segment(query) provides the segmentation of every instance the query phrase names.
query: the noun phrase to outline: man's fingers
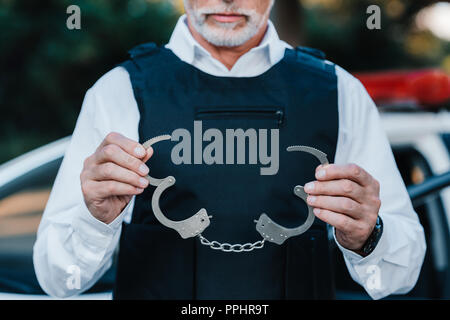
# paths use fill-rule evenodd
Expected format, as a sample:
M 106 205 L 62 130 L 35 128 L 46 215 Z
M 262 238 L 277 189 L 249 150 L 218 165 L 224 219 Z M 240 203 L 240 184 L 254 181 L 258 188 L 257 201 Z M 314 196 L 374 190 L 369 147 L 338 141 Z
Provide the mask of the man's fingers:
M 324 209 L 343 214 L 351 217 L 355 219 L 358 219 L 362 217 L 363 211 L 359 203 L 351 199 L 346 197 L 324 196 L 314 196 L 310 195 L 312 196 L 308 196 L 307 201 L 308 205 L 317 208 Z
M 134 186 L 138 188 L 146 188 L 148 185 L 148 180 L 144 178 L 132 171 L 124 168 L 112 162 L 109 162 L 98 165 L 94 170 L 90 171 L 90 179 L 98 181 L 112 180 L 129 184 Z
M 128 196 L 137 195 L 143 192 L 144 188 L 138 188 L 132 185 L 116 181 L 111 180 L 103 181 L 97 181 L 91 180 L 85 183 L 88 184 L 84 187 L 92 189 L 91 193 L 93 197 L 98 198 L 105 199 L 112 196 Z
M 95 153 L 96 163 L 99 164 L 105 163 L 112 162 L 120 166 L 133 171 L 142 176 L 148 175 L 149 169 L 144 162 L 137 158 L 125 152 L 122 148 L 117 145 L 113 144 L 108 144 L 99 150 Z
M 338 165 L 334 164 L 330 164 L 329 165 L 321 166 L 317 167 L 316 172 L 316 179 L 320 181 L 333 180 L 344 179 L 348 179 L 353 181 L 363 186 L 368 186 L 373 178 L 362 168 L 355 164 Z
M 306 184 L 304 188 L 306 193 L 310 195 L 318 195 L 341 196 L 348 197 L 358 202 L 358 199 L 362 199 L 364 195 L 364 189 L 358 184 L 351 180 L 347 179 L 340 179 L 342 180 L 320 181 L 314 181 Z
M 330 210 L 315 208 L 314 211 L 315 216 L 326 223 L 333 226 L 337 229 L 345 233 L 351 233 L 355 226 L 355 221 L 349 217 L 343 214 L 338 213 Z
M 111 132 L 104 139 L 99 147 L 100 150 L 108 145 L 116 145 L 123 149 L 124 151 L 133 156 L 140 159 L 144 158 L 147 154 L 146 150 L 142 145 L 135 141 L 130 139 L 119 133 L 115 132 Z

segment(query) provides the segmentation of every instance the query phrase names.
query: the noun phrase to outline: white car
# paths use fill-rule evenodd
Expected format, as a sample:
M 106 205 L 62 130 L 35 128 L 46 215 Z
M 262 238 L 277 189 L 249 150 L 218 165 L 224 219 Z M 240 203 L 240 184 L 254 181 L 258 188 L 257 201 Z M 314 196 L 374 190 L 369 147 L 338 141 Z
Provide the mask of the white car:
M 427 113 L 423 112 L 409 113 L 382 112 L 381 117 L 384 128 L 389 138 L 399 170 L 406 185 L 411 186 L 420 184 L 430 177 L 446 174 L 450 171 L 450 112 L 442 111 L 438 113 Z M 388 299 L 408 299 L 412 298 L 429 299 L 450 299 L 450 188 L 446 187 L 438 192 L 412 202 L 425 230 L 427 245 L 427 250 L 425 259 L 419 279 L 415 287 L 409 294 L 401 296 L 392 296 Z M 338 298 L 347 299 L 369 299 L 368 295 L 350 277 L 340 254 L 334 249 L 337 278 Z
M 58 170 L 70 141 L 70 137 L 66 137 L 20 156 L 0 166 L 0 300 L 21 299 L 51 299 L 40 288 L 35 275 L 32 259 L 32 251 L 36 236 L 36 232 Z M 112 299 L 112 287 L 114 280 L 114 270 L 113 268 L 87 293 L 72 299 L 86 299 L 99 300 Z
M 413 186 L 419 185 L 431 177 L 440 176 L 440 191 L 412 201 L 425 232 L 427 244 L 427 250 L 422 270 L 415 288 L 407 295 L 387 297 L 390 299 L 450 299 L 450 190 L 449 186 L 450 156 L 450 76 L 438 70 L 419 70 L 417 71 L 395 71 L 360 74 L 355 75 L 360 79 L 379 108 L 382 123 L 390 141 L 399 170 L 411 194 L 418 189 Z M 334 252 L 337 276 L 336 283 L 339 298 L 350 299 L 369 299 L 368 294 L 350 278 L 341 255 Z

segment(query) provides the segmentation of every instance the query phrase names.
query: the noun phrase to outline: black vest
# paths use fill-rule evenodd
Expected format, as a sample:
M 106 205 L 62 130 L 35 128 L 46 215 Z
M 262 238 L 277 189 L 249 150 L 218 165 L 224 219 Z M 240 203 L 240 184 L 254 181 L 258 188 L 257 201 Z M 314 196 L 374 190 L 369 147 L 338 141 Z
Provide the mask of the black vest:
M 141 143 L 155 136 L 172 133 L 175 129 L 182 128 L 189 130 L 194 140 L 194 121 L 202 121 L 203 133 L 210 128 L 220 129 L 225 140 L 225 129 L 268 129 L 268 139 L 270 147 L 270 129 L 279 129 L 279 169 L 276 175 L 260 175 L 261 164 L 249 164 L 247 153 L 245 164 L 224 165 L 190 164 L 175 165 L 171 160 L 171 152 L 176 142 L 166 141 L 154 145 L 155 153 L 148 163 L 152 177 L 163 178 L 171 175 L 176 178 L 176 184 L 161 195 L 160 208 L 170 220 L 184 220 L 204 207 L 212 217 L 211 224 L 203 233 L 207 240 L 231 243 L 248 243 L 262 239 L 255 229 L 255 221 L 265 212 L 276 222 L 286 227 L 296 227 L 303 223 L 307 215 L 307 205 L 293 194 L 294 187 L 314 180 L 315 169 L 319 164 L 317 159 L 307 153 L 287 153 L 286 148 L 292 145 L 304 145 L 316 148 L 326 153 L 330 162 L 334 161 L 338 132 L 337 80 L 334 65 L 325 63 L 322 57 L 307 49 L 287 50 L 282 60 L 260 76 L 249 78 L 233 78 L 212 76 L 182 61 L 169 50 L 145 43 L 130 51 L 131 59 L 122 64 L 129 73 L 140 113 L 139 134 Z M 264 248 L 245 253 L 224 253 L 201 245 L 198 238 L 182 239 L 178 233 L 161 225 L 153 214 L 151 204 L 154 187 L 150 186 L 142 194 L 137 196 L 131 224 L 123 224 L 114 299 L 326 299 L 335 297 L 326 224 L 317 219 L 309 230 L 301 236 L 289 239 L 281 246 L 266 241 Z M 203 142 L 204 147 L 210 142 Z

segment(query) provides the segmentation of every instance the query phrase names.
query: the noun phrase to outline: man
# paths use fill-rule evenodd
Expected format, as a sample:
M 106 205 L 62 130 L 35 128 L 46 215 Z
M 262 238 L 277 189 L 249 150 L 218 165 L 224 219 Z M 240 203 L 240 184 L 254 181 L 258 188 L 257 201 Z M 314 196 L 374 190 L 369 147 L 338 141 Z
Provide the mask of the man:
M 147 44 L 131 50 L 131 59 L 103 76 L 87 93 L 71 142 L 57 177 L 39 229 L 34 251 L 34 263 L 38 279 L 43 289 L 52 296 L 65 297 L 80 293 L 93 285 L 111 265 L 114 251 L 120 244 L 117 276 L 114 297 L 118 299 L 273 299 L 334 298 L 333 283 L 328 247 L 327 225 L 331 227 L 334 240 L 343 253 L 350 274 L 374 299 L 409 291 L 417 281 L 426 248 L 423 230 L 413 209 L 382 128 L 376 108 L 361 84 L 344 70 L 321 58 L 318 52 L 294 49 L 279 39 L 273 25 L 268 19 L 273 3 L 269 0 L 185 0 L 186 15 L 181 17 L 168 44 L 162 49 Z M 224 133 L 231 129 L 256 129 L 279 134 L 279 140 L 271 140 L 271 147 L 279 145 L 279 168 L 270 175 L 261 175 L 253 163 L 224 163 L 218 157 L 209 165 L 198 159 L 192 162 L 186 154 L 179 154 L 185 161 L 176 165 L 170 160 L 173 146 L 170 142 L 162 142 L 146 151 L 141 144 L 150 138 L 182 128 L 191 133 L 200 120 L 204 130 Z M 237 253 L 212 250 L 197 238 L 182 239 L 175 231 L 162 226 L 153 214 L 151 202 L 154 189 L 144 177 L 150 172 L 153 177 L 161 178 L 173 175 L 178 180 L 160 199 L 160 208 L 173 220 L 185 220 L 204 206 L 212 216 L 211 224 L 201 235 L 216 243 L 247 243 L 246 250 L 259 239 L 254 222 L 263 211 L 284 226 L 292 228 L 301 224 L 307 213 L 306 207 L 292 192 L 294 186 L 306 184 L 307 203 L 314 208 L 315 222 L 308 231 L 279 245 L 268 241 L 250 251 Z M 331 164 L 318 166 L 317 160 L 309 155 L 288 153 L 285 148 L 291 145 L 306 145 L 325 152 Z M 67 286 L 68 268 L 74 265 L 80 269 L 80 287 Z

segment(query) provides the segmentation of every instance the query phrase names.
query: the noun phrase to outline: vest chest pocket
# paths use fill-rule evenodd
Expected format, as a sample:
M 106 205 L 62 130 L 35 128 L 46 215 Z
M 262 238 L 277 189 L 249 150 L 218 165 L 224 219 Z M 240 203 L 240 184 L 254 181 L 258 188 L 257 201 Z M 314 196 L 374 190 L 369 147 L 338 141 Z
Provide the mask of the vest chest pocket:
M 234 171 L 234 174 L 245 176 L 249 174 L 251 175 L 250 168 L 241 165 L 261 165 L 259 172 L 260 175 L 276 175 L 279 167 L 279 151 L 280 135 L 286 119 L 284 107 L 278 106 L 263 105 L 255 106 L 198 106 L 194 107 L 194 119 L 197 128 L 200 128 L 203 133 L 203 140 L 207 142 L 212 141 L 205 149 L 207 151 L 216 146 L 221 144 L 225 145 L 224 155 L 224 160 L 220 159 L 221 155 L 218 160 L 212 156 L 207 156 L 213 160 L 208 162 L 217 162 L 241 166 L 239 169 L 232 167 L 235 169 L 244 171 Z

